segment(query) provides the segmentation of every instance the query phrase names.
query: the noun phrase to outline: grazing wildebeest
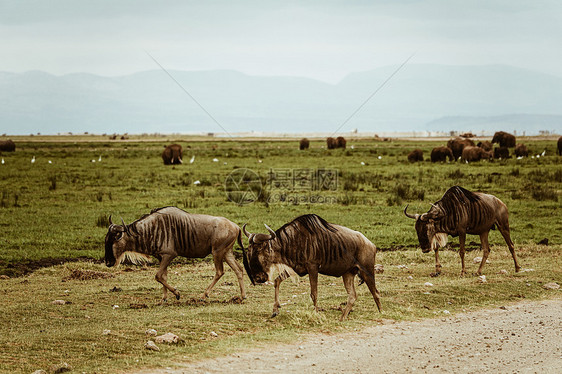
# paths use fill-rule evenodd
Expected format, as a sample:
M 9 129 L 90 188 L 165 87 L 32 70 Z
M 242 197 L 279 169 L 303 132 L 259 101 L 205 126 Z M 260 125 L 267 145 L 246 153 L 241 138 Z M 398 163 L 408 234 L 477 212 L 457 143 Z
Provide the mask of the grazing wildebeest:
M 12 140 L 8 139 L 10 140 L 1 140 L 0 143 L 0 151 L 9 152 L 14 152 L 16 148 L 15 144 Z
M 487 159 L 489 160 L 493 159 L 493 153 L 490 151 L 489 153 L 482 148 L 474 146 L 466 146 L 463 150 L 461 158 L 466 162 L 472 162 L 479 161 L 483 159 Z
M 528 155 L 528 150 L 525 144 L 519 143 L 521 144 L 517 144 L 514 151 L 516 157 L 527 157 Z
M 409 153 L 407 157 L 409 162 L 414 162 L 423 161 L 423 151 L 420 149 L 415 149 Z
M 516 139 L 514 135 L 508 133 L 503 131 L 500 131 L 495 133 L 491 142 L 492 144 L 497 143 L 498 143 L 500 147 L 509 147 L 507 148 L 515 147 L 516 143 Z
M 459 237 L 461 265 L 461 277 L 466 273 L 464 259 L 466 234 L 479 235 L 483 252 L 482 259 L 477 274 L 481 275 L 483 267 L 488 257 L 490 250 L 488 239 L 489 231 L 495 227 L 499 230 L 507 244 L 513 258 L 516 272 L 520 270 L 515 253 L 513 243 L 510 237 L 510 232 L 507 207 L 503 202 L 493 195 L 469 191 L 459 186 L 454 186 L 447 190 L 441 199 L 435 203 L 427 213 L 414 215 L 407 213 L 407 205 L 403 211 L 407 217 L 415 219 L 415 227 L 422 252 L 426 253 L 433 249 L 435 253 L 435 272 L 431 275 L 438 276 L 442 270 L 439 262 L 438 249 L 446 245 L 448 235 Z
M 337 147 L 337 143 L 336 139 L 332 137 L 328 137 L 326 141 L 327 141 L 327 149 L 335 149 Z
M 431 162 L 445 162 L 448 158 L 449 162 L 455 160 L 452 151 L 449 147 L 441 146 L 443 147 L 439 147 L 433 148 L 433 149 L 431 153 Z
M 488 152 L 493 150 L 493 146 L 491 142 L 489 141 L 482 141 L 484 142 L 479 142 L 478 141 L 477 146 L 483 149 Z
M 452 151 L 455 160 L 458 160 L 462 155 L 462 150 L 463 150 L 465 146 L 473 146 L 475 145 L 473 141 L 469 139 L 457 137 L 448 141 L 447 145 Z
M 562 156 L 562 136 L 558 139 L 557 144 L 558 155 Z
M 300 150 L 305 150 L 309 149 L 310 141 L 306 138 L 304 138 L 300 140 L 299 147 Z
M 336 138 L 336 148 L 341 148 L 345 149 L 346 147 L 346 139 L 344 137 L 340 136 Z
M 244 265 L 252 283 L 264 283 L 270 278 L 272 270 L 278 268 L 280 275 L 274 280 L 275 290 L 275 298 L 272 317 L 278 315 L 280 306 L 279 299 L 279 289 L 281 282 L 294 272 L 300 276 L 309 275 L 311 295 L 315 310 L 318 310 L 317 301 L 317 295 L 318 273 L 336 277 L 342 277 L 348 296 L 347 304 L 340 319 L 345 319 L 351 310 L 356 298 L 354 280 L 356 273 L 366 283 L 374 299 L 379 311 L 381 310 L 380 296 L 375 284 L 374 271 L 376 247 L 361 233 L 339 225 L 331 224 L 315 214 L 307 214 L 299 217 L 275 231 L 266 226 L 269 234 L 251 234 L 246 229 L 246 225 L 243 226 L 243 232 L 249 239 L 249 246 L 246 252 L 243 248 L 244 260 Z
M 494 158 L 497 159 L 506 159 L 510 158 L 509 151 L 510 150 L 506 147 L 496 147 L 494 150 Z
M 182 149 L 181 145 L 177 144 L 174 144 L 166 146 L 162 154 L 162 158 L 164 162 L 165 165 L 179 164 L 183 164 L 182 157 Z
M 204 292 L 202 297 L 207 297 L 212 288 L 224 273 L 223 264 L 224 260 L 233 269 L 238 279 L 242 298 L 246 298 L 243 280 L 243 268 L 235 259 L 232 249 L 237 239 L 241 246 L 241 230 L 237 225 L 225 218 L 198 214 L 191 214 L 175 207 L 164 207 L 153 210 L 148 214 L 128 225 L 122 221 L 122 225 L 113 224 L 110 216 L 110 225 L 105 240 L 105 263 L 109 267 L 119 264 L 129 253 L 133 262 L 139 257 L 148 258 L 153 255 L 161 262 L 155 277 L 157 281 L 163 285 L 163 302 L 167 301 L 167 290 L 171 291 L 179 300 L 181 294 L 167 283 L 167 267 L 175 257 L 180 256 L 190 258 L 203 258 L 212 253 L 216 272 L 213 280 Z

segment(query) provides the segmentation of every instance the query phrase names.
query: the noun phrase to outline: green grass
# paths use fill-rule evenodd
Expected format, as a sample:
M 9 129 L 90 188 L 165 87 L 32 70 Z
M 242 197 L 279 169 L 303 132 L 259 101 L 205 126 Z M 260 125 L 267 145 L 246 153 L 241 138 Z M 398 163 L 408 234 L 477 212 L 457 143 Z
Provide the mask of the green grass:
M 146 366 L 168 366 L 172 360 L 191 360 L 292 339 L 299 334 L 314 332 L 335 332 L 377 324 L 382 318 L 399 320 L 441 316 L 446 309 L 452 313 L 521 300 L 559 297 L 559 291 L 544 291 L 542 284 L 554 281 L 561 283 L 562 219 L 560 197 L 562 190 L 562 157 L 555 156 L 555 140 L 523 139 L 535 155 L 547 149 L 547 157 L 468 164 L 409 163 L 405 155 L 414 148 L 423 149 L 427 160 L 431 149 L 447 141 L 398 141 L 348 140 L 348 150 L 325 150 L 321 141 L 312 141 L 309 152 L 298 151 L 298 141 L 209 141 L 205 138 L 159 139 L 136 138 L 123 143 L 90 136 L 71 138 L 22 137 L 16 140 L 17 152 L 1 154 L 6 162 L 0 168 L 0 272 L 13 278 L 0 281 L 2 323 L 0 327 L 0 372 L 31 372 L 65 360 L 79 372 L 115 372 Z M 92 262 L 77 262 L 45 268 L 21 277 L 34 262 L 75 258 L 102 260 L 108 215 L 130 222 L 155 207 L 174 205 L 191 212 L 225 216 L 240 225 L 249 222 L 249 231 L 264 231 L 263 222 L 275 229 L 301 214 L 315 213 L 332 222 L 361 231 L 380 248 L 376 262 L 384 265 L 385 273 L 377 276 L 384 312 L 379 314 L 365 285 L 358 288 L 358 300 L 347 322 L 339 323 L 339 307 L 347 298 L 341 279 L 321 277 L 319 295 L 320 314 L 312 311 L 307 278 L 295 283 L 286 280 L 281 287 L 282 314 L 270 320 L 274 292 L 272 286 L 248 286 L 248 299 L 242 304 L 228 303 L 239 291 L 233 272 L 229 269 L 206 302 L 196 301 L 213 276 L 212 262 L 184 260 L 171 265 L 169 281 L 182 292 L 182 300 L 159 306 L 160 287 L 154 280 L 155 268 L 110 269 Z M 434 269 L 433 255 L 420 253 L 413 225 L 401 212 L 407 203 L 411 212 L 425 212 L 452 184 L 497 195 L 509 207 L 512 236 L 521 265 L 534 271 L 514 274 L 512 261 L 499 232 L 491 232 L 492 253 L 484 270 L 489 282 L 480 285 L 472 274 L 460 279 L 460 262 L 455 250 L 458 240 L 450 239 L 453 249 L 442 251 L 443 277 L 428 277 Z M 260 202 L 239 206 L 227 200 L 223 181 L 235 168 L 252 168 L 264 181 L 272 168 L 339 169 L 338 187 L 335 191 L 287 192 L 291 196 L 317 195 L 334 203 L 322 204 Z M 185 341 L 177 346 L 160 345 L 160 353 L 143 349 L 148 328 L 177 334 Z M 160 154 L 164 145 L 176 141 L 184 146 L 184 165 L 172 167 L 162 165 Z M 111 272 L 115 278 L 62 281 L 76 269 Z M 470 274 L 478 269 L 471 259 L 480 255 L 478 238 L 470 236 L 467 269 Z M 72 304 L 52 305 L 54 299 L 70 300 Z M 145 309 L 131 309 L 130 304 L 147 304 Z M 548 237 L 549 247 L 535 244 Z M 267 197 L 280 192 L 265 188 Z M 114 287 L 122 288 L 122 292 L 109 292 Z M 104 329 L 112 330 L 109 335 L 102 335 Z M 434 287 L 423 286 L 428 280 Z

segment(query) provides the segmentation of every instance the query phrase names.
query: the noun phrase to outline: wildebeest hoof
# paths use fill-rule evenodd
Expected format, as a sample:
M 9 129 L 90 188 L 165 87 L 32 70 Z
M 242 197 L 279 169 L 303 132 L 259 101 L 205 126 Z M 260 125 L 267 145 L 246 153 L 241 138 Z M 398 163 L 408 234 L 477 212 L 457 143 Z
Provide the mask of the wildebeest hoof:
M 436 277 L 440 275 L 440 272 L 433 272 L 435 273 L 431 273 L 430 276 L 432 277 Z
M 270 317 L 271 318 L 273 318 L 279 315 L 279 311 L 274 311 Z
M 178 293 L 175 295 L 177 300 L 180 300 L 180 293 Z

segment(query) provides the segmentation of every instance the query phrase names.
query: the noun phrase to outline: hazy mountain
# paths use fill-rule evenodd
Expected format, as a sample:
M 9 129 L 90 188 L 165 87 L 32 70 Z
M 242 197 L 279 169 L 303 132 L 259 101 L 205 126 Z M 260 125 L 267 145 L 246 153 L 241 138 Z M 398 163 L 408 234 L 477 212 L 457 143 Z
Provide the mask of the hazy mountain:
M 305 78 L 252 76 L 233 71 L 169 71 L 173 79 L 163 70 L 148 71 L 120 77 L 102 77 L 90 74 L 72 74 L 60 76 L 34 71 L 18 74 L 0 72 L 0 131 L 12 134 L 74 132 L 112 133 L 175 132 L 201 131 L 216 132 L 224 131 L 202 110 L 200 105 L 229 132 L 251 131 L 304 132 L 336 130 L 397 68 L 387 67 L 370 71 L 351 74 L 336 85 Z M 562 78 L 507 66 L 463 66 L 407 65 L 379 90 L 342 129 L 374 132 L 426 130 L 436 131 L 463 130 L 477 132 L 502 125 L 505 131 L 562 130 Z

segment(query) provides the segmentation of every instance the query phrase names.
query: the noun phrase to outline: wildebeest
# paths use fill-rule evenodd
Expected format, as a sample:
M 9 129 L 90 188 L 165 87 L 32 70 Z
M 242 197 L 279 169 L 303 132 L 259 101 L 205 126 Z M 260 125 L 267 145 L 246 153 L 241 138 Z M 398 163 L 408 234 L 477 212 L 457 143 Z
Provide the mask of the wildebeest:
M 409 153 L 407 157 L 409 162 L 414 162 L 423 161 L 423 151 L 420 149 L 415 149 Z
M 562 136 L 558 139 L 557 144 L 558 155 L 562 156 Z
M 475 145 L 473 141 L 469 139 L 457 137 L 448 141 L 447 145 L 452 151 L 455 160 L 458 160 L 462 155 L 462 150 L 463 150 L 465 146 L 473 146 Z
M 16 148 L 15 144 L 12 140 L 8 139 L 9 140 L 1 140 L 0 143 L 0 151 L 9 152 L 14 152 Z
M 213 280 L 204 292 L 202 297 L 207 297 L 214 286 L 224 273 L 223 264 L 225 260 L 235 273 L 240 287 L 241 297 L 245 299 L 245 290 L 243 280 L 243 268 L 235 259 L 232 249 L 236 240 L 242 245 L 240 228 L 234 223 L 223 217 L 217 217 L 206 215 L 188 213 L 176 207 L 164 207 L 153 210 L 148 214 L 128 225 L 122 221 L 122 225 L 113 224 L 110 217 L 110 225 L 105 240 L 105 262 L 108 268 L 120 263 L 129 254 L 133 261 L 139 257 L 148 258 L 153 255 L 161 262 L 155 277 L 157 281 L 163 285 L 163 302 L 167 301 L 167 290 L 171 291 L 179 300 L 181 294 L 167 283 L 167 267 L 175 257 L 180 256 L 190 258 L 203 258 L 212 253 L 216 272 Z
M 431 162 L 445 162 L 448 158 L 448 160 L 453 162 L 454 158 L 452 151 L 449 147 L 441 146 L 443 147 L 439 147 L 433 148 L 433 149 L 431 153 Z
M 183 163 L 182 158 L 182 149 L 181 145 L 177 144 L 174 144 L 166 146 L 162 154 L 162 158 L 164 162 L 165 165 L 179 164 Z
M 379 311 L 381 310 L 380 296 L 375 284 L 374 271 L 376 247 L 361 233 L 339 225 L 331 224 L 315 214 L 308 214 L 299 217 L 275 231 L 266 226 L 269 234 L 254 234 L 247 232 L 245 223 L 242 229 L 244 233 L 249 239 L 249 245 L 247 252 L 243 249 L 245 267 L 248 275 L 253 284 L 266 282 L 270 277 L 273 269 L 278 268 L 280 275 L 274 280 L 275 292 L 275 298 L 272 317 L 278 315 L 280 306 L 279 299 L 279 289 L 281 282 L 294 272 L 300 276 L 309 275 L 311 295 L 315 310 L 318 310 L 317 301 L 317 295 L 318 273 L 336 277 L 342 277 L 348 296 L 347 304 L 340 319 L 345 319 L 351 310 L 356 298 L 354 280 L 356 273 L 366 283 L 374 299 Z
M 528 155 L 528 150 L 525 144 L 519 143 L 521 144 L 517 144 L 514 151 L 516 157 L 527 157 Z
M 345 138 L 341 136 L 338 136 L 336 139 L 336 148 L 341 148 L 345 149 L 346 147 L 346 143 L 347 143 Z
M 491 142 L 489 141 L 482 141 L 484 142 L 479 142 L 478 141 L 477 146 L 483 149 L 488 152 L 493 150 L 493 146 Z
M 415 219 L 415 227 L 422 252 L 426 253 L 433 249 L 435 253 L 435 275 L 439 275 L 441 271 L 441 265 L 439 261 L 438 248 L 447 245 L 447 235 L 459 237 L 461 265 L 461 277 L 466 273 L 464 259 L 466 234 L 479 235 L 483 252 L 482 259 L 477 274 L 480 275 L 488 257 L 490 250 L 488 239 L 489 231 L 495 227 L 499 230 L 507 244 L 513 258 L 516 272 L 521 270 L 515 254 L 513 242 L 510 237 L 510 232 L 507 207 L 501 200 L 492 195 L 469 191 L 459 186 L 454 186 L 447 190 L 440 200 L 435 203 L 427 213 L 414 215 L 407 213 L 407 205 L 403 211 L 407 217 Z
M 493 155 L 491 151 L 489 152 L 486 151 L 482 148 L 474 146 L 467 146 L 463 148 L 462 156 L 462 160 L 466 161 L 467 162 L 472 162 L 479 161 L 483 159 L 487 159 L 489 160 L 493 158 Z
M 498 143 L 500 147 L 509 147 L 507 148 L 515 147 L 516 143 L 516 139 L 514 135 L 508 133 L 503 131 L 500 131 L 495 133 L 491 142 L 492 144 L 497 143 Z
M 509 151 L 510 150 L 506 147 L 496 147 L 494 150 L 494 158 L 497 159 L 506 159 L 510 158 Z
M 332 137 L 328 137 L 326 141 L 327 143 L 327 149 L 335 149 L 337 147 L 337 143 L 336 139 Z
M 300 140 L 299 147 L 300 150 L 305 150 L 309 149 L 310 141 L 306 138 L 304 138 Z

